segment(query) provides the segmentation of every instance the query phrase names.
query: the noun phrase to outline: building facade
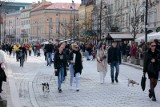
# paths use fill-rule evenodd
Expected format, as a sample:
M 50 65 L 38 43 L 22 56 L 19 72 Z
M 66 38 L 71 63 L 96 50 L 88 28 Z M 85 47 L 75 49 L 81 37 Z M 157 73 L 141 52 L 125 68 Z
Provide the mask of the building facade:
M 4 43 L 3 39 L 4 41 L 4 29 L 5 23 L 2 22 L 5 22 L 6 19 L 3 18 L 8 17 L 6 14 L 15 13 L 21 9 L 23 9 L 27 6 L 31 5 L 31 3 L 26 3 L 12 2 L 8 2 L 0 1 L 1 4 L 0 9 L 0 34 L 1 32 L 0 39 L 0 43 L 1 45 L 3 41 Z
M 33 40 L 37 40 L 37 39 L 41 40 L 45 40 L 50 38 L 57 39 L 64 39 L 73 37 L 77 35 L 76 33 L 75 35 L 76 29 L 77 24 L 76 19 L 78 19 L 78 8 L 80 4 L 70 3 L 45 3 L 47 4 L 43 4 L 36 9 L 33 9 L 31 12 L 31 36 Z
M 110 7 L 112 12 L 111 13 L 112 19 L 114 19 L 115 20 L 110 20 L 112 23 L 112 28 L 110 31 L 108 28 L 108 32 L 128 32 L 132 34 L 134 38 L 138 33 L 144 33 L 145 29 L 145 12 L 146 0 L 106 0 L 106 6 L 108 6 Z M 148 8 L 149 6 L 148 13 L 148 22 L 147 26 L 148 30 L 155 32 L 156 30 L 160 25 L 160 15 L 159 15 L 160 13 L 158 12 L 160 8 L 160 4 L 159 0 L 148 0 Z M 107 19 L 107 14 L 106 16 L 106 21 Z
M 1 32 L 2 41 L 4 42 L 13 43 L 20 42 L 21 27 L 21 18 L 20 16 L 21 12 L 19 11 L 14 13 L 2 15 L 6 18 L 4 18 L 2 27 Z

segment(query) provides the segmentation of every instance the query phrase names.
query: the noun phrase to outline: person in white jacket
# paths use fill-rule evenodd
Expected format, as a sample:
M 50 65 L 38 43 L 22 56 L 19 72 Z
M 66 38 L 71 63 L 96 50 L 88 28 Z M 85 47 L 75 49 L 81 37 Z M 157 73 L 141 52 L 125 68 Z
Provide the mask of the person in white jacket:
M 4 69 L 5 69 L 5 65 L 6 59 L 4 51 L 3 52 L 0 48 L 0 94 L 3 90 L 2 89 L 2 85 L 3 81 L 6 81 L 6 77 L 7 79 Z M 3 99 L 1 97 L 0 95 L 0 99 Z

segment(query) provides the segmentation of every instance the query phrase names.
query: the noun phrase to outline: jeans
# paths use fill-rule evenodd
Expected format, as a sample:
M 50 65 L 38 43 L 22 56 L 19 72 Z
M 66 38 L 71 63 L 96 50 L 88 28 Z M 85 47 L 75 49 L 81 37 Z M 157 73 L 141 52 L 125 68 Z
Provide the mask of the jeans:
M 117 80 L 118 79 L 119 71 L 119 63 L 117 61 L 113 61 L 111 64 L 111 80 L 114 81 L 114 66 L 116 68 L 115 79 Z
M 74 72 L 73 64 L 70 64 L 70 86 L 72 87 L 73 80 L 74 74 L 75 70 Z M 76 89 L 80 88 L 79 87 L 79 77 L 80 73 L 76 73 L 75 75 L 76 83 Z
M 48 52 L 50 53 L 46 53 L 47 61 L 47 65 L 51 65 L 52 59 L 52 53 Z
M 59 69 L 58 82 L 58 89 L 61 89 L 61 85 L 64 79 L 64 67 L 63 67 Z
M 19 61 L 19 53 L 20 52 L 16 51 L 16 60 Z
M 89 60 L 89 52 L 86 50 L 85 52 L 87 60 Z
M 20 66 L 24 67 L 23 66 L 24 62 L 24 57 L 20 57 Z

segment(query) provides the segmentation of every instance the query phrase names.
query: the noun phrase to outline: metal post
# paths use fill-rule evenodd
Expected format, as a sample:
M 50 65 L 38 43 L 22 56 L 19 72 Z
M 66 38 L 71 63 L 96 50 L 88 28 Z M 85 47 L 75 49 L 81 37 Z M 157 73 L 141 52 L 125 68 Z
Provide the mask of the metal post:
M 148 0 L 146 0 L 146 9 L 145 22 L 145 41 L 146 45 L 145 49 L 147 50 L 147 46 L 148 48 L 147 43 L 147 25 L 148 19 L 147 21 L 148 17 Z
M 100 39 L 101 41 L 102 31 L 101 25 L 102 19 L 101 21 L 102 17 L 102 0 L 101 0 L 100 9 Z
M 72 1 L 74 13 L 74 17 L 73 30 L 73 38 L 72 38 L 74 41 L 75 37 L 75 4 L 73 0 Z

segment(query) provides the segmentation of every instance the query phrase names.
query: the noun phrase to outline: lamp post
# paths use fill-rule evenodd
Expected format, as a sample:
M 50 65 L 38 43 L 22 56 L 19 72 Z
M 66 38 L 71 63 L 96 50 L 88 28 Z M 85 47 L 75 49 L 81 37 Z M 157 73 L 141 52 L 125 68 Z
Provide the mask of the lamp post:
M 147 50 L 147 29 L 148 17 L 148 0 L 146 0 L 146 9 L 145 22 L 145 41 L 146 45 L 145 49 Z

